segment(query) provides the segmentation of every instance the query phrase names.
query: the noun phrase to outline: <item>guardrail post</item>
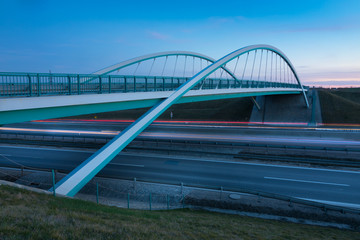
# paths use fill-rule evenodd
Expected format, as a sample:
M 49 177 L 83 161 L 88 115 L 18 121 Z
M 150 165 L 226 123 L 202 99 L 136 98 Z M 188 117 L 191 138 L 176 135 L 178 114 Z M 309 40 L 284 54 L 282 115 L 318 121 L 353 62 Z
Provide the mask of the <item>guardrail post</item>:
M 134 92 L 136 92 L 136 77 L 134 75 Z
M 96 184 L 96 201 L 98 205 L 99 203 L 99 194 L 98 185 L 98 181 Z
M 166 195 L 167 206 L 167 210 L 169 210 L 169 195 Z
M 80 94 L 80 77 L 78 73 L 77 78 L 77 92 L 79 96 Z
M 151 193 L 149 193 L 149 209 L 151 212 L 152 208 L 152 200 Z
M 131 194 L 127 193 L 127 207 L 129 210 L 130 206 L 130 195 Z
M 56 196 L 55 183 L 55 178 L 54 169 L 52 169 L 52 178 L 53 192 L 53 196 L 55 197 Z
M 182 194 L 182 206 L 183 210 L 185 207 L 185 203 L 184 194 Z

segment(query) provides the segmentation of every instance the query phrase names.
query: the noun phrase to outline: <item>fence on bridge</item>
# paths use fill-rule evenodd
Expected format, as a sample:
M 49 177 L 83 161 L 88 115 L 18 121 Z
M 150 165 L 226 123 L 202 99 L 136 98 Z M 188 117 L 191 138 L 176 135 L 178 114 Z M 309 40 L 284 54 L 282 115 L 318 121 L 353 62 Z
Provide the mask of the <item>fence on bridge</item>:
M 27 97 L 49 95 L 71 95 L 90 94 L 117 93 L 138 92 L 173 91 L 191 78 L 185 77 L 148 76 L 112 75 L 75 74 L 31 73 L 0 73 L 0 97 Z M 299 88 L 298 84 L 291 83 L 249 80 L 244 80 L 238 81 L 233 79 L 219 78 L 208 78 L 195 86 L 192 90 L 218 89 L 241 88 Z

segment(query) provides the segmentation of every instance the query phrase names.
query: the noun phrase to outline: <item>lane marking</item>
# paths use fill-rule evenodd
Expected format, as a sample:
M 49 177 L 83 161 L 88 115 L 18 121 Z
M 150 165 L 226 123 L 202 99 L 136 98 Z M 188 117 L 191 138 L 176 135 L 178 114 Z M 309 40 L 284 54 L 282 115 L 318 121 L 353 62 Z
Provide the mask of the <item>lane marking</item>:
M 291 179 L 284 178 L 270 177 L 264 177 L 264 179 L 274 180 L 287 181 L 295 182 L 310 183 L 318 184 L 329 185 L 340 186 L 349 187 L 351 186 L 347 184 L 333 183 L 324 182 L 314 181 L 303 180 Z
M 344 207 L 352 208 L 356 209 L 360 209 L 360 205 L 359 204 L 349 203 L 342 202 L 330 201 L 314 199 L 302 198 L 297 197 L 298 199 L 310 201 L 321 203 L 337 206 Z
M 293 166 L 279 165 L 259 163 L 238 162 L 230 161 L 211 160 L 194 158 L 190 159 L 183 158 L 179 156 L 175 158 L 170 156 L 156 156 L 156 158 L 169 159 L 178 159 L 183 161 L 206 162 L 216 163 L 231 164 L 241 165 L 258 166 L 271 167 L 280 168 L 297 169 L 315 171 L 335 172 L 344 173 L 356 174 L 360 174 L 360 171 L 343 170 L 329 169 L 320 168 L 306 167 Z M 57 151 L 70 152 L 89 153 L 93 153 L 97 150 L 81 150 L 73 149 L 75 150 L 69 149 L 56 149 L 43 147 L 43 148 L 36 147 L 14 146 L 7 145 L 5 146 L 0 146 L 0 148 L 8 148 L 29 149 L 33 150 L 36 149 L 48 151 Z M 153 157 L 153 156 L 141 154 L 120 153 L 120 155 L 146 156 Z
M 11 157 L 13 155 L 7 154 L 1 154 L 0 152 L 0 156 Z
M 107 165 L 113 165 L 122 166 L 137 167 L 146 167 L 143 165 L 130 164 L 118 163 L 110 163 Z

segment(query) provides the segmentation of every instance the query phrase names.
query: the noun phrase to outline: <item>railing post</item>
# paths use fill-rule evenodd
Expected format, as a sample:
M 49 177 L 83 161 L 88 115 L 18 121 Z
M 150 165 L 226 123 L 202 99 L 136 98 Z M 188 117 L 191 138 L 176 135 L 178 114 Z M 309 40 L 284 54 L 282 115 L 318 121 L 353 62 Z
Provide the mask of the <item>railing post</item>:
M 103 77 L 99 76 L 99 87 L 100 95 L 102 92 L 102 78 Z
M 149 193 L 149 209 L 151 212 L 152 208 L 152 200 L 151 193 Z
M 165 91 L 165 78 L 163 76 L 163 91 Z
M 29 96 L 32 96 L 32 84 L 31 77 L 28 73 L 29 90 Z
M 145 78 L 145 90 L 147 93 L 148 89 L 148 80 L 146 76 Z
M 134 92 L 136 92 L 136 77 L 134 75 Z
M 52 178 L 53 192 L 53 193 L 54 198 L 56 196 L 55 183 L 55 176 L 54 169 L 52 169 Z
M 156 81 L 156 77 L 154 77 L 154 90 L 155 92 L 157 88 L 156 83 L 157 85 Z
M 127 193 L 127 207 L 129 210 L 130 206 L 130 195 L 131 194 Z
M 37 96 L 40 96 L 41 95 L 41 91 L 40 80 L 39 74 L 37 74 Z
M 184 194 L 182 194 L 182 206 L 183 210 L 185 207 L 185 203 Z
M 166 195 L 167 205 L 167 210 L 169 210 L 169 195 Z
M 96 184 L 96 199 L 98 205 L 99 203 L 99 194 L 98 185 L 98 181 Z
M 80 77 L 78 73 L 77 78 L 77 89 L 78 87 L 77 92 L 79 96 L 80 94 Z
M 125 76 L 124 78 L 124 91 L 126 94 L 127 90 L 127 80 Z
M 69 95 L 73 94 L 72 93 L 71 84 L 71 79 L 69 74 L 68 76 L 68 81 Z
M 111 77 L 109 74 L 108 79 L 109 89 L 109 93 L 111 93 Z

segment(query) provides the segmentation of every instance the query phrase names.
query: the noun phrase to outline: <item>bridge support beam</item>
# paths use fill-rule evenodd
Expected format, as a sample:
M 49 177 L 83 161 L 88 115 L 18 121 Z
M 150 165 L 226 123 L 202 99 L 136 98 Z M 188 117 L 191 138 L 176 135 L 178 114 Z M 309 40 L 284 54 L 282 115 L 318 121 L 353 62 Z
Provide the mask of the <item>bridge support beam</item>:
M 261 109 L 258 103 L 254 97 L 252 95 L 251 99 L 254 104 L 259 111 Z

